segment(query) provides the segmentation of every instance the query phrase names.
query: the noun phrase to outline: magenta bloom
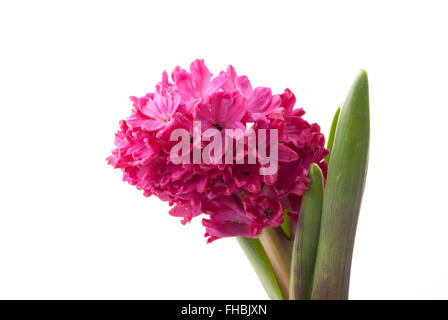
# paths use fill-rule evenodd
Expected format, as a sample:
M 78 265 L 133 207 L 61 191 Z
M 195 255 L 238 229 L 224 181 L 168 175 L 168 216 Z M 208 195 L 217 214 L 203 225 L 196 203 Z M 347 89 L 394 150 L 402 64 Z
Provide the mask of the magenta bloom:
M 317 124 L 310 124 L 302 118 L 304 114 L 303 109 L 294 109 L 295 97 L 288 88 L 281 94 L 272 94 L 271 88 L 261 87 L 252 88 L 247 76 L 238 76 L 232 65 L 214 78 L 202 60 L 194 60 L 189 72 L 177 66 L 171 74 L 172 83 L 164 71 L 161 83 L 156 84 L 155 92 L 140 98 L 130 97 L 134 105 L 131 115 L 120 123 L 120 128 L 115 137 L 115 148 L 107 159 L 109 164 L 123 171 L 123 180 L 143 191 L 145 196 L 155 195 L 173 206 L 169 214 L 182 218 L 182 223 L 187 223 L 194 217 L 202 214 L 206 215 L 203 222 L 209 242 L 223 237 L 238 236 L 254 237 L 266 227 L 278 227 L 283 221 L 284 215 L 288 214 L 293 224 L 297 221 L 302 194 L 307 188 L 309 167 L 312 162 L 319 164 L 326 176 L 327 167 L 324 159 L 328 152 L 324 146 L 324 138 Z M 256 162 L 237 163 L 237 159 L 247 160 L 252 153 L 234 154 L 234 162 L 229 164 L 225 161 L 208 164 L 204 163 L 185 162 L 176 164 L 171 161 L 170 151 L 177 142 L 169 139 L 175 129 L 183 129 L 193 135 L 193 121 L 201 121 L 201 133 L 210 128 L 218 129 L 225 136 L 225 129 L 239 129 L 246 134 L 251 130 L 257 134 L 263 130 L 277 129 L 278 135 L 278 168 L 274 174 L 260 175 L 260 169 L 266 167 L 258 145 L 253 153 Z M 188 150 L 192 154 L 193 146 L 204 150 L 210 142 L 194 142 L 192 138 Z M 249 145 L 246 138 L 244 145 Z

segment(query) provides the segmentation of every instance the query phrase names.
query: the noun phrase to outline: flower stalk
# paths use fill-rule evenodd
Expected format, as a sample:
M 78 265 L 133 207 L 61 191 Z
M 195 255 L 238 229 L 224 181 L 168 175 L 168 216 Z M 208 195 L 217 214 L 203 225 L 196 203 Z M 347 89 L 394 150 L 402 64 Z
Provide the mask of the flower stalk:
M 290 272 L 292 243 L 286 236 L 281 227 L 274 228 L 270 227 L 269 228 L 265 228 L 259 237 L 261 243 L 271 263 L 278 282 L 281 290 L 285 299 L 288 299 L 289 293 Z
M 255 238 L 237 237 L 237 240 L 247 257 L 255 271 L 270 299 L 275 300 L 283 300 L 284 296 L 282 291 L 279 285 L 275 274 L 271 264 L 262 245 L 261 244 L 260 240 Z

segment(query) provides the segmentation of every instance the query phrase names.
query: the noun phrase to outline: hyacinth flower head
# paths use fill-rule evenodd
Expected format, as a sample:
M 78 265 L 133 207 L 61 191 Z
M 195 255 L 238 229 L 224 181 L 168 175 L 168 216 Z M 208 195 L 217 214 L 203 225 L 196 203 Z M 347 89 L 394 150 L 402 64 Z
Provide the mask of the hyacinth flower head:
M 296 98 L 289 89 L 274 95 L 269 87 L 253 87 L 247 76 L 238 76 L 236 71 L 231 65 L 214 77 L 202 60 L 195 60 L 188 71 L 179 67 L 173 70 L 170 78 L 167 72 L 163 73 L 161 82 L 157 83 L 154 91 L 142 97 L 131 97 L 133 107 L 130 116 L 120 122 L 120 128 L 115 137 L 115 148 L 107 159 L 109 164 L 123 171 L 123 180 L 143 191 L 144 196 L 154 195 L 172 206 L 170 215 L 181 218 L 184 225 L 196 216 L 203 215 L 202 221 L 208 242 L 221 238 L 238 236 L 255 237 L 266 227 L 277 227 L 282 224 L 286 214 L 292 223 L 292 231 L 299 215 L 301 200 L 309 182 L 308 173 L 311 163 L 317 163 L 325 175 L 328 168 L 324 160 L 328 153 L 319 125 L 309 123 L 303 118 L 305 111 L 301 108 L 294 108 Z M 174 164 L 170 157 L 171 150 L 179 142 L 172 139 L 172 133 L 177 129 L 182 129 L 192 134 L 206 134 L 208 129 L 215 129 L 222 132 L 223 139 L 234 139 L 236 147 L 239 137 L 226 135 L 226 129 L 237 129 L 246 134 L 249 130 L 256 135 L 261 131 L 266 132 L 269 153 L 269 132 L 274 128 L 278 141 L 278 153 L 276 171 L 269 174 L 259 174 L 266 165 L 265 156 L 256 148 L 252 155 L 249 151 L 234 154 L 232 163 L 220 159 L 216 159 L 211 163 L 188 161 Z M 192 156 L 194 147 L 205 150 L 212 141 L 198 141 L 192 138 L 188 156 Z M 243 137 L 243 145 L 248 146 L 248 139 Z M 256 161 L 247 161 L 251 155 Z

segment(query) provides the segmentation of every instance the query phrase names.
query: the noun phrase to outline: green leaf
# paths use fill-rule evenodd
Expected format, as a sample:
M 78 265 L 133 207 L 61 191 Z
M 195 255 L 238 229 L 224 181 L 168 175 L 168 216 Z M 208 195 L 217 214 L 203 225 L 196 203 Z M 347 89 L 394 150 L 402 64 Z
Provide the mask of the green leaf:
M 362 70 L 358 75 L 343 105 L 337 126 L 324 194 L 320 234 L 314 276 L 312 299 L 347 299 L 348 295 L 352 255 L 359 212 L 364 188 L 367 169 L 369 144 L 369 99 L 368 80 L 366 72 Z
M 317 249 L 319 237 L 324 189 L 323 177 L 322 172 L 317 164 L 312 162 L 309 173 L 309 177 L 311 181 L 308 185 L 308 189 L 303 196 L 293 245 L 291 271 L 289 299 L 302 300 L 310 299 L 313 280 L 313 276 Z
M 259 240 L 254 238 L 238 237 L 237 236 L 237 240 L 250 262 L 260 280 L 263 286 L 271 299 L 276 300 L 283 300 L 284 298 L 270 262 Z
M 287 213 L 288 213 L 288 210 L 286 208 L 285 211 L 283 218 L 283 222 L 281 225 L 281 227 L 285 234 L 288 239 L 290 239 L 292 235 L 292 233 L 290 223 L 290 219 Z M 288 207 L 289 211 L 291 210 Z
M 327 148 L 330 152 L 325 159 L 328 165 L 329 164 L 331 153 L 333 147 L 335 134 L 337 126 L 341 108 L 339 107 L 336 112 L 333 118 L 333 119 L 330 131 L 328 138 L 327 144 Z

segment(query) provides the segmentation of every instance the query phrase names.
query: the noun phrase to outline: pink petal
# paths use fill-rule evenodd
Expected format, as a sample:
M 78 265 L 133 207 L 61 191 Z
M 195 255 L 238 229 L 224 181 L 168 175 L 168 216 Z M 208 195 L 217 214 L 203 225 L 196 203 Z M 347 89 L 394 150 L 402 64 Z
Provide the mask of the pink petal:
M 278 160 L 281 162 L 290 162 L 294 161 L 298 159 L 298 155 L 296 152 L 285 145 L 281 144 L 279 144 L 278 147 Z
M 195 89 L 192 83 L 192 77 L 189 73 L 182 69 L 175 73 L 175 76 L 174 81 L 176 86 L 176 90 L 182 97 L 184 101 L 189 101 L 190 99 L 195 97 Z
M 232 95 L 228 93 L 221 92 L 217 92 L 211 96 L 210 100 L 212 117 L 211 121 L 216 121 L 225 119 L 229 114 L 233 102 Z
M 232 100 L 232 105 L 228 111 L 227 114 L 222 115 L 226 122 L 233 122 L 238 121 L 238 122 L 242 119 L 246 112 L 246 107 L 245 102 L 241 96 L 234 96 Z
M 265 110 L 267 109 L 271 102 L 271 99 L 272 93 L 270 88 L 262 87 L 257 87 L 253 92 L 248 101 L 247 106 L 247 110 L 252 113 L 260 113 L 264 114 Z
M 212 76 L 202 59 L 197 59 L 191 63 L 190 68 L 191 77 L 196 97 L 201 97 L 203 93 L 207 90 L 210 83 L 211 76 Z
M 164 125 L 162 122 L 153 120 L 148 120 L 143 124 L 142 129 L 148 131 L 155 131 L 160 129 L 164 127 Z
M 235 69 L 233 66 L 229 65 L 226 69 L 226 71 L 221 73 L 225 76 L 225 83 L 223 87 L 224 91 L 234 91 L 236 88 L 236 80 L 237 74 Z
M 285 89 L 284 93 L 280 95 L 281 99 L 281 104 L 284 109 L 285 109 L 287 115 L 291 113 L 296 101 L 295 95 L 293 94 L 291 90 L 287 89 Z
M 241 94 L 248 99 L 252 94 L 253 90 L 250 82 L 247 76 L 240 76 L 236 78 L 236 85 Z
M 209 103 L 200 103 L 197 107 L 195 117 L 198 120 L 213 120 L 214 117 L 212 113 L 211 106 Z
M 205 93 L 208 95 L 215 93 L 217 91 L 221 88 L 222 88 L 226 81 L 226 77 L 224 73 L 223 75 L 221 72 L 221 74 L 214 78 L 209 85 Z

